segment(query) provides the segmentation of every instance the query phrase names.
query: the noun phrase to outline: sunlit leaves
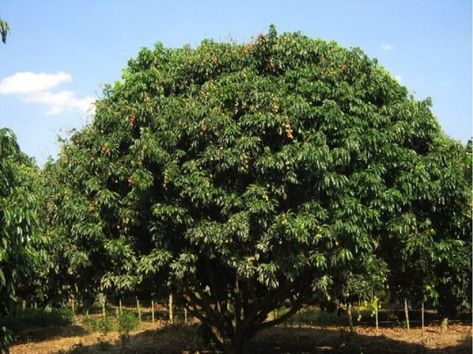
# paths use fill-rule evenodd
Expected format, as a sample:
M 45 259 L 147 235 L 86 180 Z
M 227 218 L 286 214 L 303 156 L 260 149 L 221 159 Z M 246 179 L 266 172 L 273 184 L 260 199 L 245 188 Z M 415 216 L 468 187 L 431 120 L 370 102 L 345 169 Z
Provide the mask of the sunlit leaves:
M 272 27 L 270 32 L 245 45 L 204 41 L 196 48 L 169 49 L 160 44 L 153 49 L 143 49 L 125 70 L 121 81 L 107 87 L 91 124 L 71 137 L 53 174 L 60 186 L 54 192 L 54 203 L 59 206 L 54 219 L 57 227 L 77 248 L 77 256 L 70 255 L 69 263 L 85 251 L 91 263 L 100 258 L 100 268 L 92 269 L 84 262 L 71 262 L 94 275 L 94 281 L 110 291 L 150 284 L 156 289 L 168 284 L 203 308 L 233 301 L 237 298 L 255 304 L 258 297 L 274 298 L 274 305 L 311 296 L 309 285 L 321 299 L 384 287 L 388 265 L 395 270 L 397 259 L 389 252 L 395 246 L 402 261 L 426 251 L 443 259 L 448 252 L 456 252 L 439 231 L 444 230 L 455 239 L 464 223 L 463 219 L 438 222 L 463 194 L 458 192 L 460 168 L 441 155 L 454 153 L 450 143 L 442 143 L 443 136 L 428 103 L 415 101 L 375 60 L 371 60 L 359 49 L 344 50 L 337 43 L 314 40 L 297 33 L 278 35 Z M 77 276 L 76 283 L 84 286 L 81 277 Z M 268 313 L 259 315 L 262 322 Z

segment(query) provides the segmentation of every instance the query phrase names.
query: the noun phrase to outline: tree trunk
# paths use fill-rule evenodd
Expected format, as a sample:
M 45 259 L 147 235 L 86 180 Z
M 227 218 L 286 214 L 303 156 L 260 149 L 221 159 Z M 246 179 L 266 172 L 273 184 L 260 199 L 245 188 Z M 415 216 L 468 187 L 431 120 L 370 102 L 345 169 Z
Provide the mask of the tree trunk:
M 352 334 L 354 331 L 353 321 L 352 312 L 352 304 L 350 303 L 348 303 L 347 310 L 348 319 L 350 331 Z
M 233 339 L 230 346 L 224 350 L 224 354 L 248 354 L 250 353 L 250 349 L 251 341 L 254 335 L 253 333 L 248 333 L 244 334 L 236 335 Z
M 407 298 L 405 298 L 404 301 L 404 307 L 405 317 L 406 327 L 408 331 L 410 328 L 409 316 L 408 309 L 408 305 Z
M 376 300 L 375 309 L 375 327 L 377 332 L 379 328 L 379 305 L 378 300 Z

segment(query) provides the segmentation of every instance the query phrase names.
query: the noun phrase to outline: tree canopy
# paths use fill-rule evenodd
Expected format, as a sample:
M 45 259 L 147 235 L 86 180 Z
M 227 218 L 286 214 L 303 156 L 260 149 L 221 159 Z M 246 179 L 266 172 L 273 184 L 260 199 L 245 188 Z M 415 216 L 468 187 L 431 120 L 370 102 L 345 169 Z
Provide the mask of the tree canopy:
M 31 160 L 21 152 L 17 144 L 15 134 L 10 130 L 3 127 L 0 131 L 0 352 L 4 351 L 12 340 L 11 333 L 6 327 L 4 322 L 6 315 L 15 310 L 17 284 L 21 282 L 32 272 L 34 261 L 32 243 L 33 237 L 39 239 L 37 232 L 38 221 L 37 216 L 38 206 L 34 191 L 35 176 L 37 175 L 37 170 Z
M 336 44 L 294 33 L 277 34 L 272 26 L 269 32 L 246 44 L 222 43 L 206 40 L 197 47 L 142 49 L 136 59 L 130 60 L 121 80 L 106 88 L 92 123 L 72 135 L 51 170 L 51 185 L 58 186 L 52 194 L 51 232 L 63 242 L 70 279 L 78 294 L 92 292 L 100 285 L 104 291 L 127 291 L 144 285 L 156 290 L 164 284 L 173 291 L 210 330 L 212 338 L 225 352 L 245 352 L 253 335 L 261 329 L 284 321 L 308 301 L 320 302 L 349 295 L 350 280 L 378 269 L 387 269 L 393 286 L 408 287 L 396 280 L 396 274 L 403 274 L 419 262 L 425 262 L 421 269 L 427 273 L 429 260 L 434 257 L 447 278 L 458 251 L 468 246 L 469 223 L 465 217 L 469 198 L 465 191 L 464 148 L 445 137 L 430 109 L 430 100 L 418 101 L 383 68 L 357 48 L 345 49 Z M 284 305 L 287 310 L 277 318 L 268 320 L 269 312 Z M 452 209 L 461 213 L 451 218 Z

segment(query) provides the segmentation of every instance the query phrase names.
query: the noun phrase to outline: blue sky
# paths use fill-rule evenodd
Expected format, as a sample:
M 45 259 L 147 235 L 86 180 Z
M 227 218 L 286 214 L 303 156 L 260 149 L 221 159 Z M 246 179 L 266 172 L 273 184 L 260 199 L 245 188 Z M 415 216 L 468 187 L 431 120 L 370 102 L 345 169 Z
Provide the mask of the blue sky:
M 0 45 L 0 127 L 9 127 L 16 132 L 22 150 L 36 158 L 41 165 L 50 154 L 54 158 L 58 151 L 57 137 L 66 135 L 71 128 L 79 128 L 90 119 L 89 104 L 96 97 L 100 97 L 103 85 L 118 80 L 128 60 L 136 55 L 140 47 L 152 47 L 157 40 L 170 47 L 179 47 L 185 44 L 196 45 L 203 39 L 249 41 L 251 37 L 267 31 L 269 24 L 274 22 L 279 32 L 300 31 L 309 36 L 336 41 L 347 47 L 360 47 L 371 57 L 375 57 L 419 99 L 433 97 L 433 109 L 446 133 L 455 139 L 466 142 L 472 134 L 471 126 L 472 110 L 472 6 L 470 0 L 395 0 L 227 1 L 80 0 L 73 1 L 55 0 L 28 1 L 24 0 L 2 0 L 0 18 L 7 20 L 11 29 L 6 45 Z

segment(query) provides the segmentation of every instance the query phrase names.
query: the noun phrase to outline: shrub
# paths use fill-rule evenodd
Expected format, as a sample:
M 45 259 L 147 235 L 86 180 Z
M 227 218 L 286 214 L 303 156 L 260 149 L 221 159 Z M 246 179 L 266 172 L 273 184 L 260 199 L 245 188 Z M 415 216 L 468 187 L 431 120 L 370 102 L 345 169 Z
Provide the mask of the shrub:
M 113 323 L 109 317 L 102 317 L 104 316 L 97 317 L 93 317 L 89 315 L 88 315 L 84 318 L 83 323 L 85 327 L 86 327 L 88 331 L 93 332 L 98 332 L 102 334 L 104 336 L 113 330 L 114 330 L 114 326 Z
M 32 328 L 50 326 L 64 326 L 72 323 L 73 318 L 73 314 L 68 308 L 48 308 L 44 309 L 27 309 L 18 311 L 10 315 L 7 319 L 7 326 L 13 330 L 11 331 L 18 332 Z
M 117 323 L 118 327 L 118 331 L 120 332 L 120 337 L 123 345 L 125 345 L 129 340 L 129 333 L 139 325 L 139 320 L 136 314 L 135 314 L 131 312 L 124 312 L 120 314 L 119 314 Z

